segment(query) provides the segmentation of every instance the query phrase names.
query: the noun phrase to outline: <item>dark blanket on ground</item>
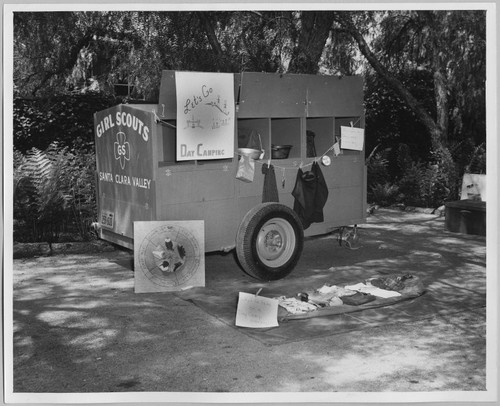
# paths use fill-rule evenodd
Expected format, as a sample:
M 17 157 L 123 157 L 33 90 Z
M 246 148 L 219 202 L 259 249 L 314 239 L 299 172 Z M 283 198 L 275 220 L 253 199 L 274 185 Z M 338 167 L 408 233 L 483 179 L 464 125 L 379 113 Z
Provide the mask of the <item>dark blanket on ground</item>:
M 279 326 L 267 328 L 248 328 L 235 326 L 235 319 L 238 301 L 238 292 L 256 293 L 258 284 L 254 284 L 248 280 L 236 284 L 229 289 L 226 281 L 226 288 L 195 288 L 176 294 L 184 299 L 188 300 L 215 317 L 227 325 L 237 329 L 242 333 L 255 339 L 266 345 L 276 345 L 345 333 L 379 325 L 385 325 L 430 317 L 434 317 L 437 309 L 433 295 L 428 293 L 422 295 L 423 289 L 417 294 L 403 294 L 398 297 L 385 299 L 377 298 L 371 302 L 362 305 L 354 306 L 345 305 L 319 309 L 309 313 L 300 315 L 291 315 L 286 310 L 279 306 L 278 316 Z M 282 295 L 294 297 L 298 293 L 285 286 L 277 287 L 269 287 L 262 293 L 264 297 L 276 298 Z

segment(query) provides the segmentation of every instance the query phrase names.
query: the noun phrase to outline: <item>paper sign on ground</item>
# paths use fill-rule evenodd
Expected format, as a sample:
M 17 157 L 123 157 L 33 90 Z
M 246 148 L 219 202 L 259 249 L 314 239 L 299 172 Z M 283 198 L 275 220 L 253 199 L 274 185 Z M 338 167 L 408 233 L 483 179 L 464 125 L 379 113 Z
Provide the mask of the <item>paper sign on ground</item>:
M 341 148 L 344 149 L 354 150 L 361 151 L 363 150 L 364 142 L 364 129 L 353 127 L 341 126 Z
M 135 221 L 134 226 L 134 267 L 135 293 L 178 291 L 197 286 L 205 286 L 204 235 L 204 221 Z
M 278 311 L 278 300 L 241 292 L 239 292 L 239 297 L 236 316 L 235 326 L 255 328 L 266 328 L 279 326 L 277 319 Z

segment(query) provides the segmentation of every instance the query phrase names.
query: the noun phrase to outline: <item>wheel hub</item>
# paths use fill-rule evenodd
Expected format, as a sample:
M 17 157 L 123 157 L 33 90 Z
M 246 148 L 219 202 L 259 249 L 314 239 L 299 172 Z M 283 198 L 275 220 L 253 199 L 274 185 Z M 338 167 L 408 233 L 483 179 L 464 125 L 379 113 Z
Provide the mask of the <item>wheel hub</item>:
M 268 266 L 279 266 L 286 262 L 291 256 L 295 242 L 293 231 L 293 229 L 289 223 L 282 219 L 276 218 L 264 224 L 259 233 L 257 238 L 256 245 L 257 252 L 261 260 Z
M 283 241 L 281 236 L 278 232 L 274 231 L 270 231 L 270 232 L 266 234 L 265 241 L 265 245 L 269 250 L 273 251 L 277 251 L 277 249 L 281 248 L 283 244 Z

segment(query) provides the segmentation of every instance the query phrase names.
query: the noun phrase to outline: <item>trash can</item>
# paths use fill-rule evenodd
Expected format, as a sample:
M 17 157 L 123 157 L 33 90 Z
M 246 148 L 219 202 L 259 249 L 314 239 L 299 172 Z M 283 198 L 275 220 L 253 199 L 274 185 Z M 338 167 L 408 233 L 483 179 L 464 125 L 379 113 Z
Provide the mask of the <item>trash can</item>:
M 445 226 L 448 231 L 460 233 L 486 236 L 486 202 L 478 200 L 465 199 L 465 200 L 454 201 L 445 203 Z

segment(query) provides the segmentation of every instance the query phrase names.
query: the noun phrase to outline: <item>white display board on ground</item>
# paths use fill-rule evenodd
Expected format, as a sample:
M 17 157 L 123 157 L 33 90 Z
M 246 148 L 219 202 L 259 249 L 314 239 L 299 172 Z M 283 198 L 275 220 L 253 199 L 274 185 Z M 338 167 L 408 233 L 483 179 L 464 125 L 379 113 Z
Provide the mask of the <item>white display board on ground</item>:
M 192 287 L 205 286 L 204 227 L 204 221 L 135 221 L 134 226 L 134 265 L 135 293 L 180 291 Z
M 239 297 L 237 309 L 235 325 L 240 327 L 259 328 L 266 328 L 279 326 L 277 319 L 278 311 L 278 300 L 270 298 L 263 297 L 253 294 L 243 292 L 239 292 Z

